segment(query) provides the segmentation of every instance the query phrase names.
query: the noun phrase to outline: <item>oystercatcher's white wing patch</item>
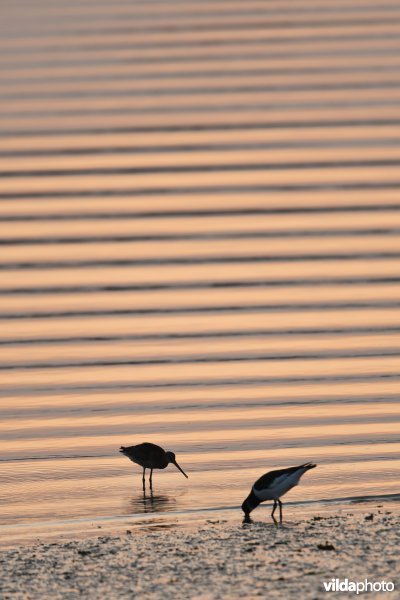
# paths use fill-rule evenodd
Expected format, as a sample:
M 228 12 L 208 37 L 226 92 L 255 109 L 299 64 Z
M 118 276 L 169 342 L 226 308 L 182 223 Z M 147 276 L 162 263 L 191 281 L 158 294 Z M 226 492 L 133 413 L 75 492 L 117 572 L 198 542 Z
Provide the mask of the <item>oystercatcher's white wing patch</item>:
M 305 471 L 306 470 L 302 468 L 292 473 L 285 473 L 278 476 L 265 488 L 261 489 L 256 489 L 253 485 L 253 492 L 260 501 L 270 500 L 279 498 L 289 491 L 292 488 L 298 484 L 299 480 Z

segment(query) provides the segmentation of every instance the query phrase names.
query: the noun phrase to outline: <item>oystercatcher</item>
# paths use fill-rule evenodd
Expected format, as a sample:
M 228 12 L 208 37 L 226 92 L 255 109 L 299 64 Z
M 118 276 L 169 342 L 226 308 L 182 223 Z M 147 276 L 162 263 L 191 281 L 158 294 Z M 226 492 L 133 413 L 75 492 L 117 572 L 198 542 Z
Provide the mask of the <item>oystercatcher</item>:
M 302 465 L 268 472 L 258 479 L 254 484 L 249 495 L 242 504 L 242 509 L 245 514 L 245 520 L 249 521 L 249 515 L 260 503 L 269 500 L 274 501 L 271 517 L 276 522 L 274 515 L 277 505 L 279 505 L 280 519 L 280 523 L 282 523 L 282 503 L 280 498 L 292 488 L 297 485 L 300 479 L 305 472 L 317 466 L 311 463 L 307 463 Z

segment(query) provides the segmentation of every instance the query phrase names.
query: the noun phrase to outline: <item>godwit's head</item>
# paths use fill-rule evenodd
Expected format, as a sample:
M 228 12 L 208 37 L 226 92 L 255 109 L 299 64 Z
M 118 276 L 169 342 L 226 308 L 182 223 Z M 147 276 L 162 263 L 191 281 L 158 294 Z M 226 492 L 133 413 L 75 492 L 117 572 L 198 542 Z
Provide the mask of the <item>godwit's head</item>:
M 170 464 L 171 463 L 174 464 L 183 475 L 187 478 L 188 478 L 188 476 L 178 464 L 174 453 L 170 451 L 167 451 L 165 454 L 166 458 Z

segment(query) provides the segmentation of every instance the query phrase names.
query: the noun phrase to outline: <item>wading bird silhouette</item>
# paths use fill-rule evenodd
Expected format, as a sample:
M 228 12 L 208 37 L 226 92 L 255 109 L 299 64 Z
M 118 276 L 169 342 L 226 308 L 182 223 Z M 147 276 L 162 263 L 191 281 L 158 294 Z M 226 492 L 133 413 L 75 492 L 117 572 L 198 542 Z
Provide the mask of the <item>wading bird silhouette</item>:
M 154 469 L 164 469 L 171 463 L 177 467 L 186 478 L 188 478 L 188 476 L 178 464 L 174 452 L 166 451 L 159 446 L 151 443 L 143 443 L 133 446 L 127 447 L 121 446 L 120 452 L 129 458 L 133 462 L 139 465 L 143 468 L 143 475 L 142 479 L 143 485 L 143 490 L 145 490 L 145 474 L 146 468 L 150 469 L 150 478 L 149 476 L 150 489 L 152 489 L 152 475 Z

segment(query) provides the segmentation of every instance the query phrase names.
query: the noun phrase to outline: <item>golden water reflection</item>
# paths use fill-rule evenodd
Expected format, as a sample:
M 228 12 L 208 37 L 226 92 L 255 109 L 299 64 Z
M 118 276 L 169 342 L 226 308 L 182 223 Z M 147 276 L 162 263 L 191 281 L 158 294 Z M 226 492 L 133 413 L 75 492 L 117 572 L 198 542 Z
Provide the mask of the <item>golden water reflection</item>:
M 303 0 L 293 12 L 292 1 L 201 2 L 138 3 L 108 2 L 20 3 L 5 5 L 0 26 L 0 222 L 2 226 L 0 261 L 0 435 L 2 443 L 0 486 L 1 526 L 146 515 L 238 508 L 253 481 L 267 470 L 313 460 L 319 465 L 289 497 L 295 502 L 378 496 L 397 498 L 399 462 L 400 204 L 399 197 L 400 7 L 372 2 Z M 190 478 L 186 481 L 171 469 L 155 473 L 153 495 L 142 496 L 140 469 L 118 454 L 119 445 L 151 441 L 175 452 Z

